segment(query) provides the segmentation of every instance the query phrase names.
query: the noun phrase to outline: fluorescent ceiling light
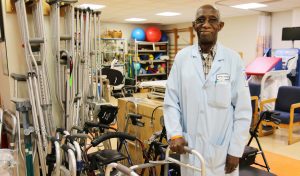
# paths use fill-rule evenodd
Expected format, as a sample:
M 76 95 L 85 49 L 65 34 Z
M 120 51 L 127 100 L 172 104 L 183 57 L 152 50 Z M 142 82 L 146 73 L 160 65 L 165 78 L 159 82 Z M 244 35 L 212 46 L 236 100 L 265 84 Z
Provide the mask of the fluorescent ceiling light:
M 232 7 L 242 9 L 252 9 L 266 7 L 267 5 L 259 3 L 248 3 L 246 4 L 242 4 L 231 6 Z
M 92 10 L 96 10 L 106 7 L 105 5 L 93 4 L 82 4 L 78 6 L 80 7 L 78 8 L 84 8 L 82 9 L 90 8 Z
M 146 21 L 146 19 L 140 18 L 127 18 L 129 19 L 125 19 L 125 21 L 130 21 L 137 22 Z
M 164 16 L 177 16 L 182 14 L 175 12 L 161 12 L 163 13 L 158 13 L 155 15 Z

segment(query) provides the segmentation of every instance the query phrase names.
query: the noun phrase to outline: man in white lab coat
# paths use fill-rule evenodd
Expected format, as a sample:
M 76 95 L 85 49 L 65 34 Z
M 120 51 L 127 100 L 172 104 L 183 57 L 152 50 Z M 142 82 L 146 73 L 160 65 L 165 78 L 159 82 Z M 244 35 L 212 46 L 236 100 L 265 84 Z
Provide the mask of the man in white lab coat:
M 238 170 L 239 158 L 242 156 L 248 137 L 252 113 L 250 95 L 242 60 L 236 52 L 217 43 L 217 34 L 223 28 L 224 24 L 220 19 L 219 11 L 210 5 L 203 5 L 197 11 L 195 21 L 193 21 L 193 28 L 197 32 L 198 40 L 198 44 L 184 48 L 177 54 L 168 79 L 164 103 L 164 119 L 171 150 L 180 153 L 184 153 L 183 146 L 187 144 L 190 148 L 194 148 L 204 156 L 207 176 L 221 176 L 225 175 L 238 176 Z M 200 166 L 200 162 L 192 156 L 183 155 L 180 160 Z M 199 175 L 201 174 L 187 169 L 182 168 L 181 176 L 185 176 Z

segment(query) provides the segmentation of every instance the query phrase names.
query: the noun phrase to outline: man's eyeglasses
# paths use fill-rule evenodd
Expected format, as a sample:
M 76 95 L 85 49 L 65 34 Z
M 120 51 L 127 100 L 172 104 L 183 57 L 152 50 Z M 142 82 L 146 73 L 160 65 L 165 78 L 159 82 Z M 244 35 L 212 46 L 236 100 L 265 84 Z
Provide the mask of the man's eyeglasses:
M 205 23 L 207 20 L 209 24 L 213 25 L 219 23 L 219 19 L 217 18 L 210 18 L 206 19 L 206 18 L 201 17 L 197 19 L 194 21 L 196 24 L 202 25 L 205 24 Z

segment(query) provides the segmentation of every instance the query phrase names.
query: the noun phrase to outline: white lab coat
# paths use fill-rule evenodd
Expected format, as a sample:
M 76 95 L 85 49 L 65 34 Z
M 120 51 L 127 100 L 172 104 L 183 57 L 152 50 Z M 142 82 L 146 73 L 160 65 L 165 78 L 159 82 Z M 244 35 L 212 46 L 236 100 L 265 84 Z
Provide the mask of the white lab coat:
M 188 143 L 188 146 L 195 149 L 203 155 L 206 163 L 206 176 L 221 176 L 225 175 L 225 163 L 227 154 L 234 156 L 241 157 L 243 153 L 248 137 L 252 113 L 250 95 L 242 60 L 236 52 L 225 47 L 218 43 L 216 55 L 213 62 L 212 67 L 206 79 L 203 72 L 202 63 L 197 44 L 183 49 L 177 54 L 167 82 L 164 104 L 164 119 L 168 138 L 178 135 L 184 136 Z M 180 159 L 194 165 L 200 166 L 200 162 L 193 157 L 185 155 Z M 182 168 L 182 176 L 200 175 L 200 173 L 187 169 Z M 230 175 L 234 176 L 238 176 L 238 169 Z

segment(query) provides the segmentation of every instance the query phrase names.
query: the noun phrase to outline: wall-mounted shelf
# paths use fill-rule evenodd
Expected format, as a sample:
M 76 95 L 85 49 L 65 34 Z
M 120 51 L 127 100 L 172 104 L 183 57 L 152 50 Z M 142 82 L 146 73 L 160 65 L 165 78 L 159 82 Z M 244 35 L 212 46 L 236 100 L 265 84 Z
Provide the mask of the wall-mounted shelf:
M 164 59 L 160 59 L 160 57 L 164 56 L 165 57 L 169 55 L 168 42 L 155 42 L 135 41 L 131 41 L 130 44 L 130 50 L 134 56 L 133 59 L 134 62 L 138 62 L 141 64 L 141 68 L 136 76 L 138 81 L 146 81 L 155 79 L 156 80 L 165 80 L 167 79 L 168 71 L 168 60 Z

